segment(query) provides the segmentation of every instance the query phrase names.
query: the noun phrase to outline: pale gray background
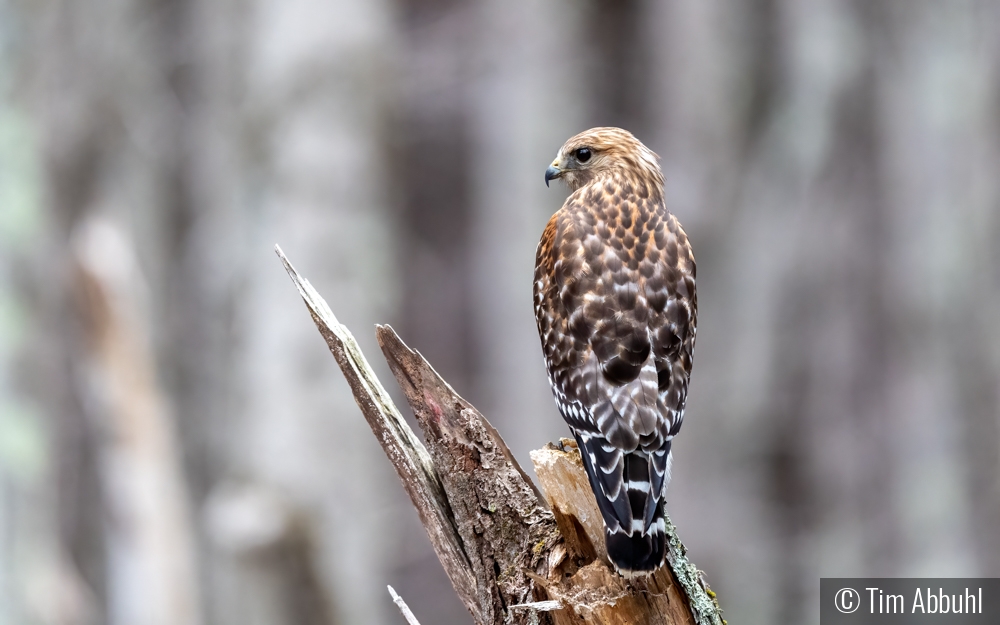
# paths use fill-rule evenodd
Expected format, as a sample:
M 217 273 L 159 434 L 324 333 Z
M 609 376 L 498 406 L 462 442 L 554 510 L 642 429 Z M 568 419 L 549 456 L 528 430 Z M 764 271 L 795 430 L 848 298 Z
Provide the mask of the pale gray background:
M 531 310 L 532 256 L 543 225 L 567 192 L 543 186 L 543 171 L 565 138 L 595 124 L 625 126 L 662 156 L 669 205 L 686 227 L 698 258 L 700 325 L 687 418 L 679 440 L 667 508 L 733 624 L 816 623 L 820 576 L 1000 576 L 1000 3 L 994 1 L 851 0 L 0 0 L 0 625 L 154 624 L 157 615 L 139 618 L 155 571 L 128 574 L 130 523 L 113 512 L 117 471 L 106 469 L 107 434 L 88 406 L 85 346 L 70 268 L 74 237 L 95 218 L 116 231 L 137 256 L 132 293 L 149 334 L 184 495 L 178 503 L 197 578 L 179 590 L 196 606 L 193 621 L 211 625 L 402 624 L 384 588 L 391 582 L 426 625 L 471 622 L 448 585 L 411 508 L 271 248 L 278 242 L 377 361 L 372 324 L 388 321 L 496 425 L 519 457 L 565 433 L 547 388 Z M 273 538 L 287 518 L 297 519 L 297 540 Z M 146 491 L 155 507 L 171 495 Z

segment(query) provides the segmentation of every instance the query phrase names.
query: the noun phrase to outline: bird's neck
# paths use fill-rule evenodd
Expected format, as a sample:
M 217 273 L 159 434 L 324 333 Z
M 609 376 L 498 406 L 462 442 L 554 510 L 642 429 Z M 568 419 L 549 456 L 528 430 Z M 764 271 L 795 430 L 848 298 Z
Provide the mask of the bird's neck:
M 586 194 L 589 189 L 601 193 L 610 193 L 626 198 L 632 197 L 649 200 L 654 203 L 662 203 L 664 198 L 664 179 L 658 167 L 654 169 L 638 171 L 624 168 L 612 170 L 594 178 L 581 186 L 580 191 Z

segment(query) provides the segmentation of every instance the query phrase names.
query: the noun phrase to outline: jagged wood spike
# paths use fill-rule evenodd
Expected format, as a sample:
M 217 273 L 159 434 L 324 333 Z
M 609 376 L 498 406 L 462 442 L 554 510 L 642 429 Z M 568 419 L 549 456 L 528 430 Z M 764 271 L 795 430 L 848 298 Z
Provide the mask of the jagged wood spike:
M 276 252 L 304 301 L 317 327 L 338 363 L 361 410 L 394 468 L 415 507 L 436 552 L 460 599 L 475 614 L 475 579 L 458 535 L 440 479 L 426 449 L 402 417 L 362 353 L 353 336 L 346 327 L 339 323 L 325 301 L 305 278 L 301 277 L 279 247 L 275 246 Z

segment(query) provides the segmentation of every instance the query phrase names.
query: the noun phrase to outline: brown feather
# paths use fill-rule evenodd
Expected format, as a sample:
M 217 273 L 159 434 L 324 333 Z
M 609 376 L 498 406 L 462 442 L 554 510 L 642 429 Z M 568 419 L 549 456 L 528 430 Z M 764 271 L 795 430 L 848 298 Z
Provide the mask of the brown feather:
M 565 142 L 554 164 L 573 192 L 545 228 L 536 255 L 534 295 L 535 314 L 550 382 L 562 415 L 580 439 L 584 435 L 634 459 L 592 476 L 592 484 L 610 498 L 604 514 L 609 533 L 615 525 L 631 537 L 631 519 L 645 517 L 647 526 L 656 520 L 652 510 L 631 510 L 615 497 L 624 482 L 643 484 L 627 476 L 626 466 L 639 466 L 656 451 L 669 453 L 670 440 L 681 428 L 696 334 L 695 260 L 685 232 L 664 204 L 663 179 L 656 156 L 625 130 L 600 127 L 580 134 Z M 648 506 L 661 506 L 662 492 L 649 494 Z M 573 157 L 581 147 L 590 150 L 586 163 Z M 603 461 L 595 455 L 591 464 Z

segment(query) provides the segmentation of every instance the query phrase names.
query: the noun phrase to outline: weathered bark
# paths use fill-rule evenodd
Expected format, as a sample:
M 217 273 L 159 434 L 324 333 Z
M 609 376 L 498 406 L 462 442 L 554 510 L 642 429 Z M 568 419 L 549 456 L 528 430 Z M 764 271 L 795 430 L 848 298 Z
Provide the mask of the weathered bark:
M 569 444 L 547 447 L 531 454 L 549 505 L 518 464 L 497 431 L 473 406 L 458 395 L 417 352 L 408 348 L 388 326 L 376 326 L 380 346 L 426 437 L 426 449 L 406 424 L 366 362 L 350 332 L 338 322 L 323 299 L 295 270 L 278 248 L 282 262 L 302 296 L 316 324 L 341 367 L 363 413 L 408 492 L 440 560 L 457 593 L 478 624 L 523 623 L 582 623 L 603 625 L 649 623 L 721 625 L 721 612 L 712 592 L 703 583 L 668 520 L 669 564 L 650 577 L 627 580 L 616 574 L 603 558 L 603 528 L 576 448 Z

